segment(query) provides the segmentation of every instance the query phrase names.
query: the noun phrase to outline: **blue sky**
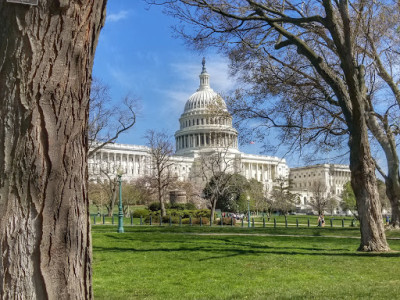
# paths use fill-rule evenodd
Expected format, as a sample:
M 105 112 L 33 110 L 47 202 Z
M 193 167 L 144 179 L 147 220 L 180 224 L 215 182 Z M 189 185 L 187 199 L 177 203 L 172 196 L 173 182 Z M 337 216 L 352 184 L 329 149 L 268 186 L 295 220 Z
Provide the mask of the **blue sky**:
M 189 97 L 198 88 L 202 57 L 205 56 L 207 61 L 206 68 L 211 77 L 210 82 L 213 89 L 223 94 L 234 87 L 234 81 L 228 77 L 228 63 L 227 59 L 211 50 L 201 53 L 195 52 L 187 48 L 182 40 L 174 38 L 171 26 L 176 21 L 171 17 L 163 14 L 161 8 L 155 6 L 150 8 L 142 1 L 108 0 L 106 23 L 100 35 L 94 63 L 93 76 L 99 78 L 110 87 L 112 98 L 117 101 L 128 93 L 138 96 L 142 107 L 138 117 L 137 123 L 133 129 L 119 138 L 118 142 L 130 144 L 145 144 L 143 137 L 147 129 L 164 130 L 173 135 L 178 128 L 178 120 L 183 111 L 184 105 Z M 248 151 L 256 154 L 258 150 L 256 146 L 251 145 L 246 147 Z
M 148 129 L 153 129 L 159 131 L 165 131 L 172 136 L 178 128 L 178 120 L 183 111 L 184 105 L 191 94 L 195 92 L 199 84 L 198 76 L 201 71 L 201 60 L 204 55 L 207 61 L 207 70 L 210 75 L 210 83 L 212 88 L 221 94 L 225 94 L 234 87 L 234 81 L 228 76 L 228 60 L 213 50 L 201 53 L 195 52 L 187 48 L 182 40 L 174 38 L 171 27 L 176 21 L 171 16 L 163 15 L 161 7 L 155 6 L 149 7 L 144 1 L 110 0 L 107 5 L 107 16 L 106 23 L 101 32 L 94 62 L 93 76 L 99 78 L 110 87 L 111 95 L 114 101 L 120 101 L 125 94 L 135 95 L 140 98 L 141 107 L 136 124 L 129 132 L 123 135 L 118 139 L 119 143 L 144 145 L 146 141 L 143 137 Z M 262 145 L 249 145 L 240 146 L 241 151 L 252 154 L 259 154 Z M 296 155 L 291 155 L 285 158 L 290 167 L 304 165 L 301 158 Z M 269 155 L 283 155 L 283 153 L 265 153 Z

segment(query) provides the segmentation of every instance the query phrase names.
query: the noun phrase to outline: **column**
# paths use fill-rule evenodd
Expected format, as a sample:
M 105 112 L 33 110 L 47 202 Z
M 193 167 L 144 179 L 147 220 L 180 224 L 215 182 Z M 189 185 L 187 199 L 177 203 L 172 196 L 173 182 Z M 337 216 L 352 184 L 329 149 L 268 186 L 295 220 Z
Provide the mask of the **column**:
M 135 158 L 136 160 L 134 153 L 132 156 L 132 175 L 135 176 L 136 172 L 135 170 L 136 164 Z
M 256 168 L 256 180 L 259 180 L 259 177 L 258 174 L 259 176 L 258 163 L 255 164 Z

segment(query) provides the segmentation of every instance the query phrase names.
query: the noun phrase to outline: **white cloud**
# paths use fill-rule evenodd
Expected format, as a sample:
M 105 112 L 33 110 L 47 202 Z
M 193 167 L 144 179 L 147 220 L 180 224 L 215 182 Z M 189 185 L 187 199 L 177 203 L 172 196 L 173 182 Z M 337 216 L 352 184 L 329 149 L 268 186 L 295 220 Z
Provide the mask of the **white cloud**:
M 111 13 L 107 15 L 106 20 L 109 22 L 117 22 L 121 20 L 126 19 L 128 16 L 129 12 L 125 10 L 122 10 L 116 13 Z

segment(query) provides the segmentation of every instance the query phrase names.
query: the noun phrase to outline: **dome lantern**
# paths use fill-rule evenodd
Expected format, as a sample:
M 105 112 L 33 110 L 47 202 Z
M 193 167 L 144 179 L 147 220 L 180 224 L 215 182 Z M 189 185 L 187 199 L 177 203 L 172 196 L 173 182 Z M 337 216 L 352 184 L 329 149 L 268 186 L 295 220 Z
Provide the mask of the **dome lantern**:
M 206 70 L 205 65 L 205 59 L 203 56 L 202 63 L 202 71 L 200 75 L 199 74 L 200 80 L 200 85 L 198 90 L 196 91 L 200 91 L 210 89 L 209 79 L 209 75 Z

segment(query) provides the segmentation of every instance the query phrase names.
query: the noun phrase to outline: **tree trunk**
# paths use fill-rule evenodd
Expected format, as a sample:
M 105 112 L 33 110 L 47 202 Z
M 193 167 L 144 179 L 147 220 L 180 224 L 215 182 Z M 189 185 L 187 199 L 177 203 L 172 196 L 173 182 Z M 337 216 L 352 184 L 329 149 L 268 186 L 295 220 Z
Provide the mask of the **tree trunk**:
M 212 206 L 211 207 L 210 222 L 213 222 L 214 220 L 215 213 L 217 200 L 213 199 L 211 200 L 211 204 Z
M 386 194 L 391 205 L 391 214 L 392 216 L 390 225 L 395 228 L 400 228 L 400 172 L 399 174 L 400 165 L 398 153 L 397 154 L 396 142 L 392 134 L 388 135 L 387 144 L 381 145 L 384 150 L 386 156 L 388 169 L 388 173 L 386 177 L 385 176 Z
M 166 216 L 166 211 L 163 199 L 162 198 L 161 196 L 160 200 L 160 204 L 161 216 Z
M 41 0 L 37 6 L 0 2 L 0 192 L 0 299 L 92 299 L 91 241 L 87 192 L 87 140 L 86 136 L 91 72 L 98 36 L 104 21 L 106 0 L 87 1 Z
M 159 172 L 158 183 L 157 191 L 158 193 L 158 197 L 160 204 L 160 208 L 161 216 L 166 216 L 166 212 L 164 203 L 163 198 L 162 184 L 161 179 L 161 175 Z
M 350 127 L 350 136 L 349 140 L 350 154 L 351 183 L 356 199 L 360 224 L 361 237 L 361 241 L 358 251 L 372 251 L 381 252 L 390 250 L 385 237 L 383 221 L 381 211 L 381 206 L 377 189 L 377 182 L 375 174 L 375 164 L 372 158 L 368 138 L 366 120 L 361 112 L 363 105 L 353 105 L 353 121 Z
M 395 228 L 399 228 L 400 226 L 400 179 L 398 174 L 391 174 L 390 170 L 389 169 L 388 175 L 385 180 L 386 189 L 386 193 L 390 202 L 391 206 L 391 214 L 392 216 L 390 225 Z
M 110 205 L 111 206 L 107 207 L 108 211 L 108 217 L 111 217 L 113 214 L 113 210 L 115 206 L 115 204 L 117 197 L 117 192 L 118 192 L 115 184 L 114 187 L 112 191 L 112 195 L 110 201 Z
M 380 127 L 377 118 L 370 108 L 367 118 L 369 128 L 381 146 L 385 154 L 387 163 L 388 171 L 387 175 L 382 174 L 385 178 L 386 194 L 390 202 L 392 215 L 391 222 L 391 226 L 398 228 L 400 227 L 400 172 L 399 174 L 400 164 L 395 137 L 388 124 L 384 124 L 385 130 Z

